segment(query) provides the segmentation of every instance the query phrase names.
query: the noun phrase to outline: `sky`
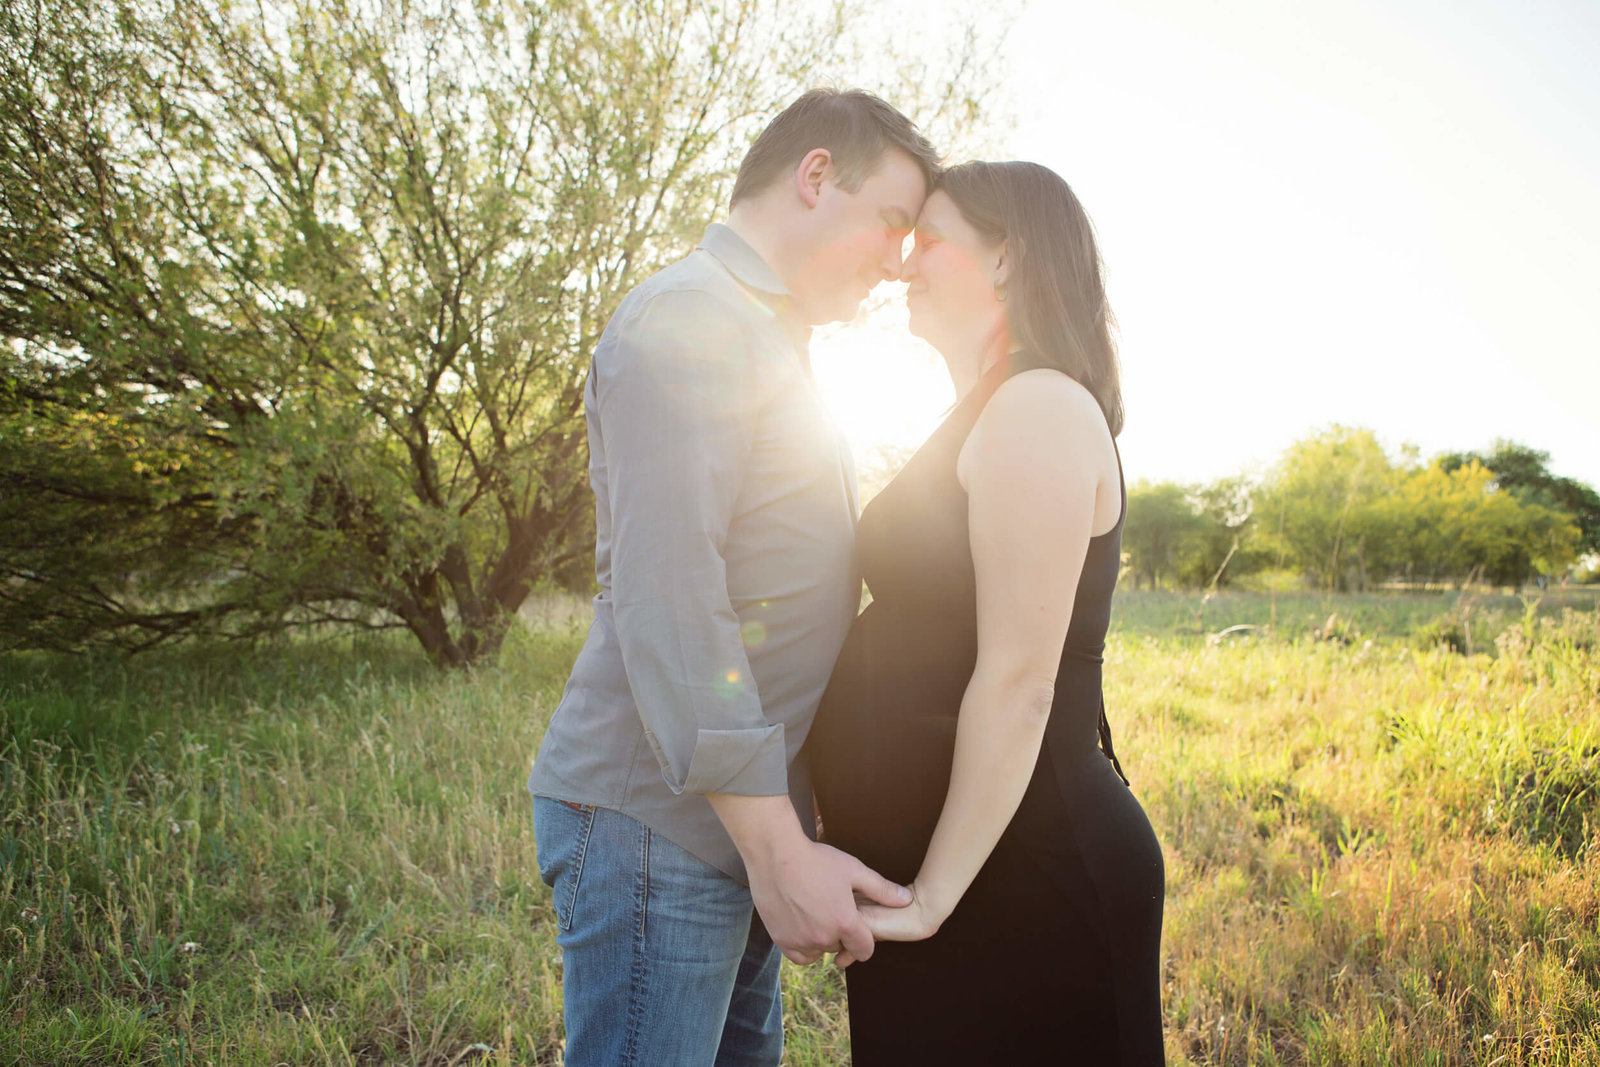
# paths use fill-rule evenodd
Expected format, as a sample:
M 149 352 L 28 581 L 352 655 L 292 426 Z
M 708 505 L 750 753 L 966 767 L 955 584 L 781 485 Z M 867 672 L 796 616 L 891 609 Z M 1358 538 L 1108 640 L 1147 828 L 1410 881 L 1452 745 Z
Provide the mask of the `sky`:
M 1486 448 L 1503 437 L 1550 452 L 1553 471 L 1600 487 L 1600 61 L 1600 4 L 1553 0 L 1537 4 L 1343 0 L 1336 4 L 1171 0 L 1035 0 L 1023 9 L 1000 58 L 1015 124 L 996 139 L 997 156 L 1043 162 L 1069 181 L 1095 222 L 1118 322 L 1127 425 L 1119 441 L 1128 479 L 1200 481 L 1241 473 L 1262 474 L 1290 443 L 1335 424 L 1372 428 L 1393 451 L 1414 444 L 1423 453 Z M 854 325 L 821 330 L 812 347 L 818 374 L 859 452 L 913 445 L 935 425 L 952 396 L 938 356 L 904 332 L 902 305 L 893 298 Z

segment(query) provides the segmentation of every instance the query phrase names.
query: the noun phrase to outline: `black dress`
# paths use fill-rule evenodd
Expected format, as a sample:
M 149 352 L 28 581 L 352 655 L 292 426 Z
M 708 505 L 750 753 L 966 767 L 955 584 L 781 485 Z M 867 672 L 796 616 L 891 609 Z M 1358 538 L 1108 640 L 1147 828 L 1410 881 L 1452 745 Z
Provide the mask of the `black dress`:
M 1090 541 L 1064 648 L 1045 742 L 1019 810 L 966 894 L 935 936 L 923 942 L 879 942 L 871 959 L 846 970 L 853 1065 L 1032 1064 L 1140 1067 L 1164 1063 L 1158 964 L 1165 870 L 1154 831 L 1111 757 L 1101 694 L 1101 658 L 1120 557 L 1121 517 L 1113 530 Z M 893 880 L 908 884 L 918 871 L 947 794 L 960 703 L 977 659 L 976 597 L 966 495 L 956 478 L 956 457 L 985 402 L 1006 375 L 998 370 L 985 376 L 899 474 L 864 510 L 858 532 L 858 558 L 874 600 L 852 625 L 807 743 L 826 840 Z

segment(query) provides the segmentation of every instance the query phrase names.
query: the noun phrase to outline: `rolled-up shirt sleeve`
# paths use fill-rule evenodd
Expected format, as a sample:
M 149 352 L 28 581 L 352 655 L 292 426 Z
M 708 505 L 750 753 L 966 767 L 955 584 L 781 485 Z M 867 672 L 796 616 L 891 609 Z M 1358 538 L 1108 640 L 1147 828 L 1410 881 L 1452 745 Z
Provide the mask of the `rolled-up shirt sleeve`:
M 786 794 L 787 760 L 783 725 L 765 718 L 729 594 L 724 549 L 754 445 L 764 399 L 773 387 L 772 357 L 760 355 L 728 308 L 710 294 L 693 290 L 658 293 L 623 322 L 613 324 L 595 357 L 593 386 L 610 493 L 610 578 L 616 631 L 631 692 L 666 782 L 675 793 Z

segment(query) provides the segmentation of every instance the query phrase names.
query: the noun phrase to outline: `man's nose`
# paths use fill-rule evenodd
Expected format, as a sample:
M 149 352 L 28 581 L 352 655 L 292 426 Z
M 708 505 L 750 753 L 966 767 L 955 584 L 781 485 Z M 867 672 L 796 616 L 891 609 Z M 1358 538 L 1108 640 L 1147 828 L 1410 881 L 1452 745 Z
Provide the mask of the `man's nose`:
M 891 242 L 889 247 L 880 266 L 882 271 L 884 280 L 893 281 L 901 277 L 903 266 L 902 253 L 904 244 L 900 242 Z

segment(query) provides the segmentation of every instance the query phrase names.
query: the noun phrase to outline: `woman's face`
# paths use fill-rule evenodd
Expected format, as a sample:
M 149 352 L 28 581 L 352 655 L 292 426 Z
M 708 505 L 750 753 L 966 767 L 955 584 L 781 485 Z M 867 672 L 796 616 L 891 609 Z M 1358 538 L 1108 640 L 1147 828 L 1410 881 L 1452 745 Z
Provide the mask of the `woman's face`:
M 927 199 L 915 227 L 915 246 L 903 265 L 901 279 L 908 284 L 907 298 L 910 315 L 910 330 L 950 356 L 952 347 L 982 345 L 1004 322 L 1004 307 L 994 292 L 1004 245 L 988 246 L 958 210 L 950 196 L 938 190 Z

